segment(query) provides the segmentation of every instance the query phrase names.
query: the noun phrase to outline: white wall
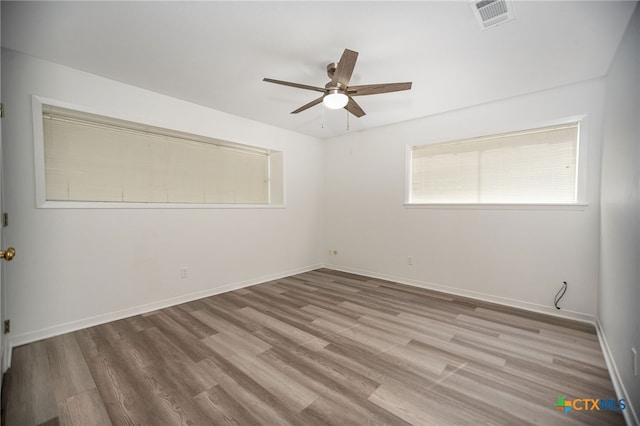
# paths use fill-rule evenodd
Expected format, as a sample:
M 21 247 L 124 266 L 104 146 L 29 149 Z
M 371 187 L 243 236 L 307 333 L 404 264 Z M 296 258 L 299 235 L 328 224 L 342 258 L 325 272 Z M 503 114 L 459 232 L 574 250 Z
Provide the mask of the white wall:
M 17 257 L 5 266 L 8 303 L 7 317 L 12 321 L 11 341 L 14 345 L 91 324 L 231 288 L 312 268 L 322 263 L 323 251 L 317 242 L 322 240 L 323 152 L 321 142 L 315 139 L 230 115 L 13 52 L 2 50 L 2 99 L 9 111 L 3 120 L 5 208 L 10 217 L 10 226 L 5 229 L 7 243 L 16 247 Z M 38 95 L 100 111 L 106 114 L 226 140 L 284 151 L 286 209 L 37 209 L 35 201 L 31 95 Z M 188 267 L 189 278 L 180 280 L 179 267 Z
M 581 318 L 592 318 L 597 306 L 600 147 L 604 80 L 586 82 L 455 111 L 333 139 L 327 142 L 325 153 L 326 174 L 325 179 L 327 221 L 326 248 L 338 250 L 338 255 L 326 255 L 330 267 L 382 277 L 554 313 L 553 298 L 565 280 L 570 286 L 560 305 L 564 314 Z M 579 115 L 587 115 L 586 125 L 582 129 L 586 134 L 587 166 L 586 199 L 588 206 L 583 210 L 496 210 L 445 208 L 404 208 L 407 146 L 542 126 L 558 120 Z M 413 256 L 413 266 L 407 264 L 407 256 Z
M 635 347 L 640 356 L 640 139 L 640 8 L 636 6 L 636 11 L 614 58 L 606 80 L 606 99 L 602 165 L 600 288 L 598 306 L 600 320 L 608 345 L 629 400 L 635 402 L 636 414 L 640 404 L 640 376 L 633 375 L 631 347 Z

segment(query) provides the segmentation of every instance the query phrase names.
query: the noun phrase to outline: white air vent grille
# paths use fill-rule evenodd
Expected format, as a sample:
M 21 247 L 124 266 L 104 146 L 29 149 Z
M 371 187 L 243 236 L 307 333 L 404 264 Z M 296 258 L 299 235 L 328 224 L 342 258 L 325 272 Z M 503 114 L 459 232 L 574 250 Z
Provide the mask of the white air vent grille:
M 509 0 L 471 0 L 471 7 L 480 25 L 481 29 L 486 29 L 500 24 L 515 18 L 514 10 L 512 2 Z

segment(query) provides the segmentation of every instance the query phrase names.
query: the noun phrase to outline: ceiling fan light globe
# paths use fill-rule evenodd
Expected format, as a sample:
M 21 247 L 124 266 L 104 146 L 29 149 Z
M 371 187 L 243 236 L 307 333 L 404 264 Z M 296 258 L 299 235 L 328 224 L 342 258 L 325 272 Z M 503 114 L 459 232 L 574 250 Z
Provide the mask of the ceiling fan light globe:
M 335 93 L 330 93 L 324 96 L 323 103 L 327 108 L 336 110 L 342 108 L 346 106 L 348 102 L 348 97 L 345 93 L 333 92 Z

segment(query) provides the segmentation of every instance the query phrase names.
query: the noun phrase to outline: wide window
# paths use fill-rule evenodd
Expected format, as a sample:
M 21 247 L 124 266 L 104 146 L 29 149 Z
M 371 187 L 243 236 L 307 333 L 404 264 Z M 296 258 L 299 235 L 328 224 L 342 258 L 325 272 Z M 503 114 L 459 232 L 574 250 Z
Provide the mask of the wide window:
M 420 204 L 572 204 L 577 202 L 577 169 L 579 130 L 578 122 L 563 125 L 437 144 L 415 146 L 411 148 L 409 203 Z
M 271 173 L 282 173 L 281 153 L 204 137 L 47 105 L 42 106 L 42 126 L 44 143 L 45 201 L 84 202 L 197 204 L 268 204 L 274 202 L 271 189 Z

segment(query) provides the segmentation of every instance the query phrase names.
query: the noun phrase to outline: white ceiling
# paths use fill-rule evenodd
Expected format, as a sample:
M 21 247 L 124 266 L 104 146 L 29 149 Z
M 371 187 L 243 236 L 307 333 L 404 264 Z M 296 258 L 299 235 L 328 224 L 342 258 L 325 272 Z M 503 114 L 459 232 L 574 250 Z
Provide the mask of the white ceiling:
M 323 139 L 346 133 L 347 111 L 330 111 L 319 105 L 294 116 L 290 112 L 317 97 L 318 93 L 261 82 L 263 76 L 323 87 L 327 81 L 326 64 L 337 61 L 346 47 L 360 53 L 351 84 L 362 84 L 413 81 L 412 91 L 361 97 L 357 101 L 368 114 L 361 118 L 349 117 L 351 132 L 434 114 L 597 77 L 604 76 L 637 3 L 633 1 L 515 1 L 516 19 L 482 32 L 467 0 L 415 2 L 262 1 L 212 2 L 2 2 L 2 46 L 37 57 L 226 112 Z

